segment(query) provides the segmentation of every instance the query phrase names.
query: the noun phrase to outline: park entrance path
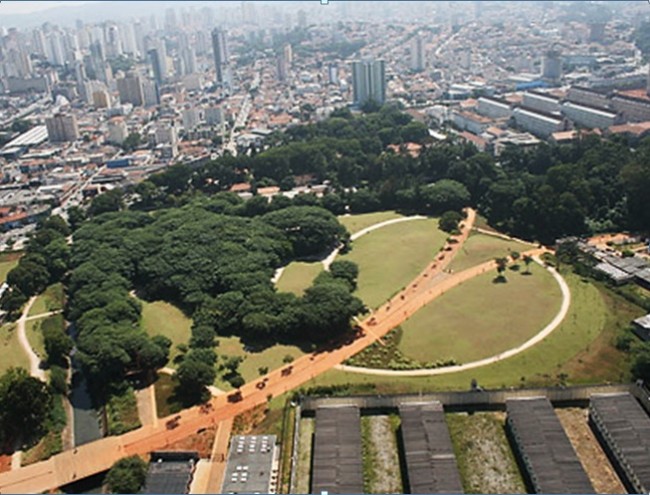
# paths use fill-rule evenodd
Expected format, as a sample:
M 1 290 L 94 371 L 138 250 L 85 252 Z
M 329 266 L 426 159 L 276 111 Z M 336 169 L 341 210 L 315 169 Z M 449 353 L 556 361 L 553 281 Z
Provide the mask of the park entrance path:
M 456 243 L 450 244 L 406 287 L 359 325 L 357 333 L 316 352 L 306 355 L 247 384 L 236 391 L 214 397 L 206 404 L 190 408 L 169 417 L 160 419 L 156 425 L 147 425 L 123 435 L 104 438 L 56 455 L 45 461 L 0 474 L 0 493 L 40 493 L 56 489 L 71 482 L 109 469 L 116 460 L 130 455 L 145 454 L 158 449 L 163 449 L 207 427 L 215 426 L 259 405 L 266 404 L 270 399 L 295 389 L 315 377 L 341 363 L 377 340 L 433 299 L 455 285 L 449 281 L 455 280 L 455 276 L 442 277 L 437 275 L 444 273 L 449 263 L 462 247 L 474 223 L 475 212 L 469 208 Z
M 35 318 L 36 317 L 28 318 L 28 314 L 37 297 L 33 295 L 26 304 L 21 316 L 17 322 L 18 339 L 21 346 L 28 357 L 30 365 L 30 375 L 33 377 L 45 382 L 46 380 L 46 376 L 44 370 L 40 368 L 41 359 L 34 351 L 29 343 L 26 334 L 26 320 Z M 37 315 L 39 318 L 41 315 Z

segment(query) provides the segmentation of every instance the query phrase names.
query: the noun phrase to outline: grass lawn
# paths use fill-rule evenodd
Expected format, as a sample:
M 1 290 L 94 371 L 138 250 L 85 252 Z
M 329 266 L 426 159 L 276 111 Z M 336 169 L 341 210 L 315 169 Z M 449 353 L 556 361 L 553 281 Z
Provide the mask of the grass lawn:
M 43 359 L 45 359 L 45 355 L 44 340 L 42 330 L 42 319 L 35 320 L 31 320 L 26 322 L 26 334 L 30 345 L 37 355 Z
M 119 435 L 135 429 L 141 426 L 138 413 L 137 402 L 133 388 L 127 387 L 120 395 L 111 395 L 106 404 L 106 408 L 108 423 L 108 435 Z
M 8 253 L 0 253 L 0 284 L 4 283 L 6 279 L 7 273 L 17 265 L 19 259 L 22 255 L 22 252 L 12 252 Z
M 394 211 L 386 211 L 380 212 L 350 215 L 344 215 L 338 216 L 339 222 L 346 227 L 350 234 L 353 234 L 369 226 L 389 220 L 402 217 L 404 216 Z
M 18 339 L 15 323 L 4 324 L 0 328 L 0 375 L 11 367 L 22 367 L 29 371 L 29 364 L 27 356 L 20 345 Z
M 438 219 L 428 219 L 426 220 L 417 220 L 395 224 L 372 232 L 353 242 L 353 246 L 351 252 L 336 259 L 350 260 L 358 264 L 360 273 L 356 295 L 361 298 L 368 307 L 375 309 L 415 278 L 438 253 L 447 238 L 447 234 L 438 230 Z
M 310 287 L 314 279 L 323 269 L 322 262 L 292 262 L 285 268 L 277 284 L 277 290 L 284 292 L 292 292 L 300 297 L 306 289 Z
M 492 260 L 498 257 L 504 257 L 508 255 L 510 251 L 516 251 L 523 252 L 532 248 L 524 244 L 495 237 L 480 233 L 472 232 L 462 248 L 457 254 L 453 260 L 450 266 L 454 271 L 461 271 L 486 261 Z
M 140 300 L 142 304 L 142 326 L 148 335 L 155 335 L 159 334 L 168 337 L 172 342 L 169 365 L 173 367 L 173 359 L 178 353 L 176 346 L 181 343 L 188 344 L 191 334 L 191 330 L 192 320 L 185 315 L 181 310 L 169 303 L 162 301 L 148 302 Z
M 33 316 L 49 312 L 63 309 L 65 298 L 63 285 L 61 283 L 57 283 L 50 286 L 41 294 L 37 296 L 36 300 L 30 309 L 28 316 Z
M 217 339 L 219 343 L 215 350 L 218 356 L 241 356 L 245 358 L 239 367 L 239 372 L 247 382 L 248 382 L 260 376 L 258 369 L 261 367 L 268 367 L 269 371 L 275 369 L 283 365 L 283 360 L 285 356 L 290 355 L 295 359 L 305 354 L 300 348 L 294 345 L 285 345 L 277 344 L 271 347 L 258 351 L 247 349 L 238 337 L 220 337 Z M 222 374 L 218 374 L 217 378 L 215 381 L 215 386 L 221 389 L 228 390 L 233 389 L 227 382 L 223 380 Z
M 472 279 L 438 298 L 423 308 L 402 324 L 403 334 L 398 348 L 407 356 L 423 363 L 453 359 L 460 364 L 488 357 L 520 345 L 544 328 L 558 312 L 561 305 L 561 291 L 551 274 L 537 264 L 530 264 L 532 276 L 508 270 L 506 283 L 493 283 L 496 272 L 488 272 Z
M 405 377 L 381 377 L 332 370 L 305 384 L 304 388 L 322 385 L 349 385 L 361 389 L 367 389 L 370 385 L 378 393 L 392 393 L 415 392 L 430 390 L 462 390 L 469 389 L 472 378 L 477 379 L 479 385 L 488 388 L 547 385 L 557 384 L 561 381 L 569 384 L 598 383 L 628 379 L 629 356 L 613 348 L 613 340 L 618 333 L 628 326 L 631 318 L 644 314 L 642 310 L 594 284 L 571 273 L 564 273 L 565 278 L 572 292 L 572 305 L 565 320 L 552 334 L 537 345 L 513 357 L 494 364 L 462 372 L 436 376 L 411 378 Z
M 154 387 L 157 412 L 158 417 L 162 418 L 178 412 L 182 409 L 182 405 L 175 396 L 174 394 L 177 383 L 174 377 L 160 372 Z

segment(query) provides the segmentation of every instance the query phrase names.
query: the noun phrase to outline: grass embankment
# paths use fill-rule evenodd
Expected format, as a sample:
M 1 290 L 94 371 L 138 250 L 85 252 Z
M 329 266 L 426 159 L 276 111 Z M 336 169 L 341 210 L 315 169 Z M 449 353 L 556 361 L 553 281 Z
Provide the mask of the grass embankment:
M 404 216 L 394 211 L 382 211 L 384 212 L 379 212 L 351 215 L 342 215 L 337 217 L 340 223 L 346 227 L 350 234 L 353 234 L 365 228 L 385 221 L 403 217 Z
M 480 233 L 472 232 L 463 246 L 451 262 L 450 267 L 453 271 L 457 272 L 496 258 L 508 256 L 512 251 L 523 252 L 532 249 L 532 246 Z
M 111 395 L 106 404 L 106 412 L 108 435 L 120 435 L 140 427 L 141 423 L 139 417 L 136 397 L 133 389 L 129 386 L 118 394 Z
M 172 341 L 172 347 L 170 351 L 170 355 L 169 366 L 174 367 L 173 360 L 178 354 L 177 345 L 182 344 L 188 344 L 191 334 L 191 330 L 192 320 L 185 315 L 182 311 L 173 305 L 163 301 L 147 302 L 141 300 L 142 306 L 142 328 L 150 335 L 162 335 L 168 338 Z
M 296 466 L 295 482 L 295 486 L 292 493 L 310 493 L 310 479 L 312 451 L 313 436 L 315 429 L 315 418 L 301 418 L 300 425 L 298 455 Z
M 303 295 L 304 291 L 312 285 L 313 281 L 320 272 L 323 271 L 323 265 L 320 261 L 310 262 L 301 262 L 295 261 L 286 266 L 276 286 L 279 292 L 291 292 L 299 296 Z
M 270 347 L 257 349 L 245 346 L 239 337 L 218 337 L 218 345 L 215 350 L 218 356 L 240 356 L 244 358 L 243 362 L 239 366 L 238 370 L 246 382 L 251 381 L 260 376 L 260 368 L 268 368 L 268 370 L 273 370 L 283 365 L 285 360 L 289 357 L 295 359 L 305 354 L 298 346 L 290 345 L 276 344 Z M 223 374 L 219 374 L 214 385 L 221 389 L 228 390 L 233 389 L 223 378 Z
M 23 255 L 19 252 L 11 253 L 0 253 L 0 284 L 4 283 L 6 279 L 8 272 L 12 270 L 18 263 L 19 258 Z
M 430 261 L 434 259 L 445 242 L 447 234 L 439 230 L 437 218 L 436 219 L 416 220 L 390 225 L 372 232 L 354 241 L 351 252 L 336 259 L 355 261 L 359 267 L 358 288 L 355 294 L 362 299 L 369 308 L 376 308 L 405 286 L 423 270 Z
M 12 367 L 22 367 L 29 371 L 29 361 L 18 340 L 16 325 L 15 323 L 8 323 L 0 326 L 0 375 L 8 369 Z
M 38 295 L 27 316 L 35 316 L 54 311 L 58 311 L 63 309 L 65 301 L 65 297 L 63 284 L 59 283 L 48 286 L 44 292 Z
M 361 427 L 364 485 L 364 493 L 403 493 L 403 486 L 401 476 L 396 433 L 400 423 L 399 415 L 393 414 L 389 416 L 370 415 L 361 417 Z
M 550 273 L 535 263 L 530 265 L 530 276 L 520 272 L 508 270 L 506 283 L 494 283 L 496 272 L 492 271 L 471 279 L 428 304 L 402 325 L 403 333 L 399 347 L 404 355 L 421 362 L 428 362 L 453 359 L 461 364 L 489 357 L 520 345 L 543 329 L 559 311 L 562 299 L 560 288 Z
M 455 454 L 465 493 L 526 493 L 526 487 L 507 439 L 504 427 L 504 413 L 477 413 L 469 415 L 465 413 L 446 414 L 446 421 L 448 425 L 454 449 Z
M 332 370 L 307 383 L 304 388 L 316 386 L 350 385 L 351 390 L 372 388 L 379 393 L 392 393 L 415 392 L 430 390 L 462 390 L 470 388 L 471 379 L 477 379 L 479 385 L 488 388 L 519 386 L 554 385 L 560 382 L 569 384 L 596 383 L 629 379 L 628 355 L 615 349 L 613 345 L 614 339 L 629 326 L 630 319 L 639 316 L 644 311 L 610 292 L 571 273 L 563 273 L 572 293 L 572 305 L 564 321 L 551 335 L 535 346 L 509 359 L 479 368 L 457 373 L 427 377 L 384 377 L 358 374 Z

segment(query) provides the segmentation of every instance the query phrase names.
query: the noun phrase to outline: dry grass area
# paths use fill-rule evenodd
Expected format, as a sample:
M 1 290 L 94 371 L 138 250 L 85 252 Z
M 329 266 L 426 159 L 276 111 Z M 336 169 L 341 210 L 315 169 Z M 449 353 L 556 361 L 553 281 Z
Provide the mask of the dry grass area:
M 606 455 L 588 424 L 587 418 L 588 414 L 587 410 L 579 408 L 556 409 L 556 413 L 580 460 L 591 481 L 596 492 L 600 494 L 620 494 L 627 493 Z
M 449 429 L 465 493 L 483 493 L 487 494 L 498 493 L 526 493 L 525 486 L 514 457 L 507 440 L 504 427 L 505 421 L 505 412 L 486 412 L 469 415 L 465 413 L 446 414 L 446 419 Z
M 300 421 L 300 428 L 298 446 L 298 457 L 296 465 L 295 481 L 295 485 L 292 489 L 292 493 L 310 493 L 311 450 L 312 450 L 313 435 L 315 427 L 315 418 L 302 418 Z
M 172 451 L 197 451 L 200 458 L 209 458 L 211 454 L 217 428 L 216 426 L 212 426 L 203 430 L 196 434 L 174 443 L 170 444 L 165 450 Z
M 369 415 L 361 418 L 365 493 L 377 494 L 402 493 L 403 489 L 398 454 L 396 432 L 399 422 L 398 415 L 384 416 Z

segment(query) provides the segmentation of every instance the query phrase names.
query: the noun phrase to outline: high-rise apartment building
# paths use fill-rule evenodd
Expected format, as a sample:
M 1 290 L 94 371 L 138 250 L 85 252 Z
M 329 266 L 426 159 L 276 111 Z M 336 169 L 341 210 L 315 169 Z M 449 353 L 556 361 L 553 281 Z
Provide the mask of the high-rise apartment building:
M 74 141 L 79 138 L 79 133 L 76 118 L 74 115 L 57 114 L 53 116 L 45 119 L 46 126 L 49 142 L 59 142 Z
M 215 60 L 216 76 L 217 83 L 224 84 L 225 80 L 228 55 L 225 31 L 217 28 L 212 31 L 212 43 L 214 59 Z
M 555 83 L 560 81 L 562 74 L 562 61 L 560 52 L 556 50 L 549 50 L 544 55 L 542 62 L 542 79 Z
M 136 74 L 132 73 L 128 73 L 125 77 L 117 80 L 117 87 L 121 103 L 130 103 L 135 106 L 142 106 L 144 102 L 142 83 L 140 77 Z
M 411 69 L 417 71 L 424 70 L 426 62 L 425 56 L 424 43 L 423 39 L 420 35 L 416 35 L 412 40 L 411 49 Z
M 356 61 L 352 62 L 353 101 L 355 105 L 362 105 L 371 100 L 381 105 L 385 102 L 386 85 L 385 76 L 385 64 L 384 60 L 376 60 L 374 61 Z

